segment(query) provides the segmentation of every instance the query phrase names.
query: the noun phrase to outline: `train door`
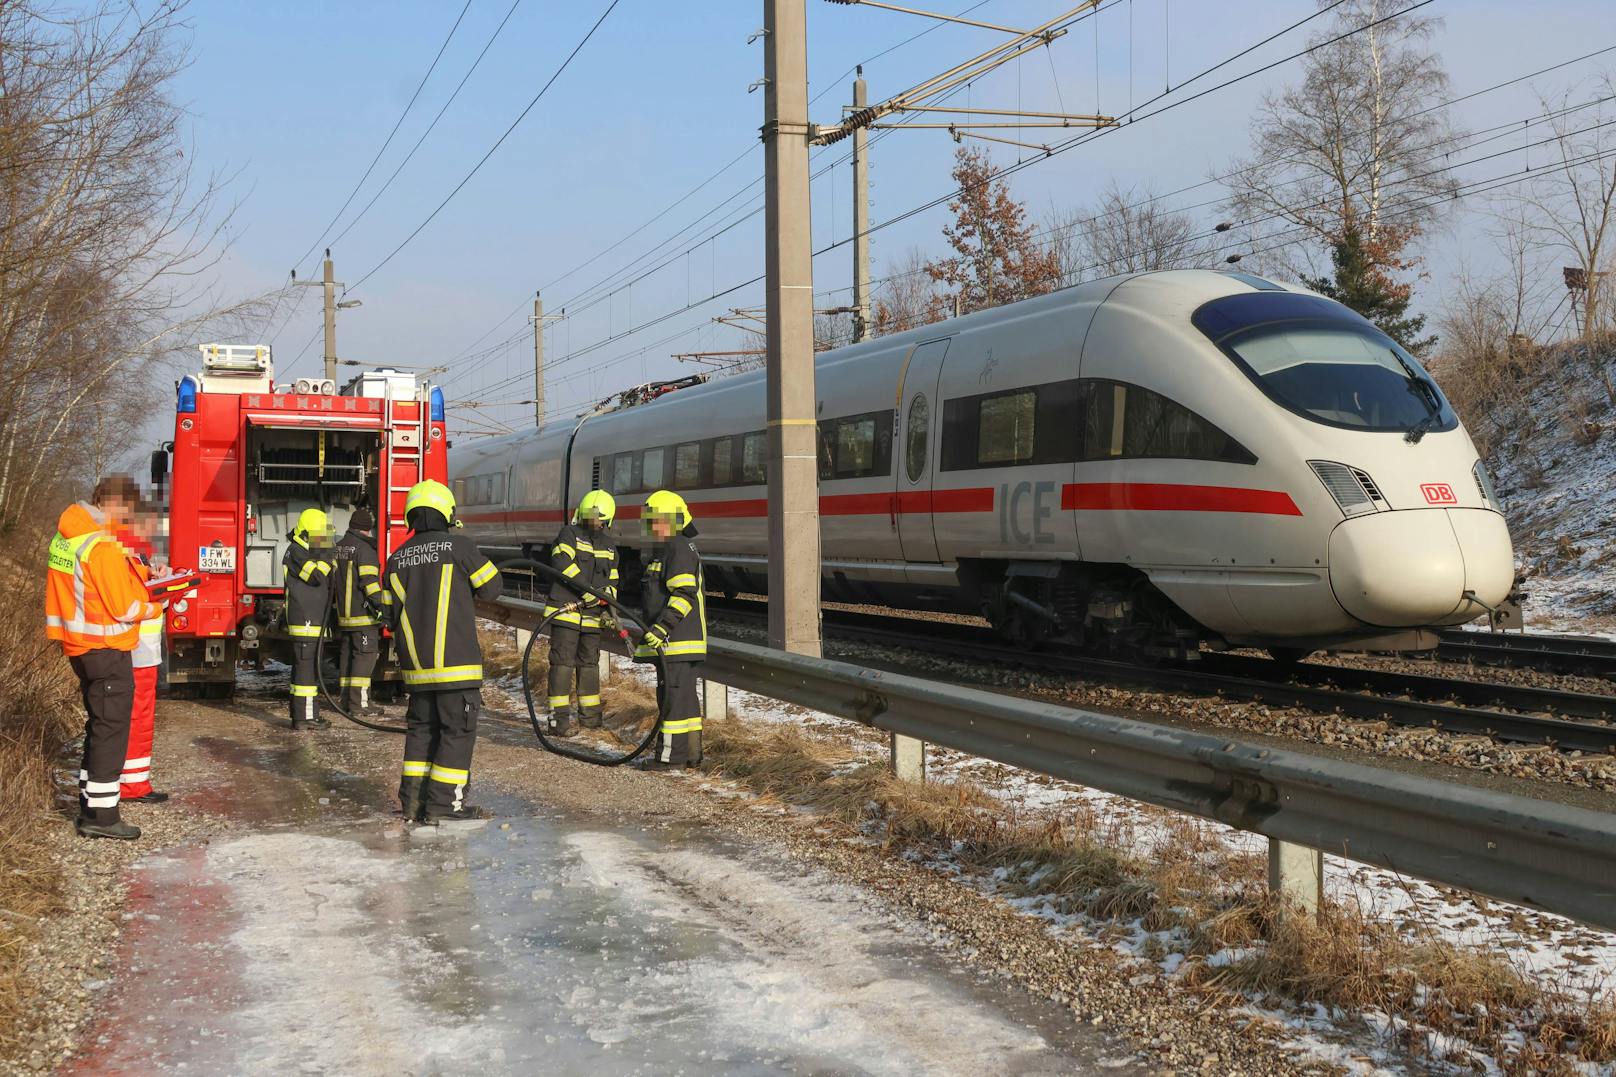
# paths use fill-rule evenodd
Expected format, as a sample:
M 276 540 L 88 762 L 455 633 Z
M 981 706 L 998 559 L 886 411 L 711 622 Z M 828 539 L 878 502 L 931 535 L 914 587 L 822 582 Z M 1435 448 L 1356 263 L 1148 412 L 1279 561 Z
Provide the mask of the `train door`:
M 941 407 L 937 396 L 943 364 L 950 345 L 950 337 L 917 345 L 911 352 L 900 375 L 897 397 L 900 410 L 895 424 L 895 453 L 893 514 L 905 562 L 937 562 L 939 558 L 932 508 L 933 483 L 941 437 Z

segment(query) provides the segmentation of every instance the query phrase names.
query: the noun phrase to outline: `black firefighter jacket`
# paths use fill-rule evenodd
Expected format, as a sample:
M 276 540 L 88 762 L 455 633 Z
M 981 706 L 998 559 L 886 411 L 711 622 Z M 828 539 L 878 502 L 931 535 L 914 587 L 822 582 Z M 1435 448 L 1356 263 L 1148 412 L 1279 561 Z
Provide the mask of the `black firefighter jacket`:
M 614 543 L 604 530 L 596 531 L 575 523 L 568 523 L 560 530 L 551 548 L 549 565 L 569 580 L 568 585 L 552 581 L 545 613 L 549 614 L 559 607 L 575 602 L 585 602 L 586 609 L 557 614 L 554 622 L 573 625 L 587 631 L 599 630 L 602 610 L 593 600 L 604 597 L 616 598 L 618 581 L 617 552 Z
M 286 617 L 288 634 L 295 638 L 317 638 L 321 636 L 330 600 L 333 568 L 332 551 L 327 549 L 311 549 L 306 543 L 294 537 L 289 543 L 283 558 L 283 570 L 286 598 Z
M 373 541 L 366 534 L 350 529 L 334 546 L 337 569 L 337 612 L 339 628 L 360 629 L 381 623 L 375 611 L 382 606 L 378 554 Z
M 448 530 L 419 530 L 388 558 L 387 567 L 387 603 L 395 637 L 395 648 L 405 684 L 412 691 L 466 690 L 480 687 L 482 679 L 481 651 L 477 633 L 475 598 L 494 599 L 502 592 L 502 581 L 497 567 L 479 551 L 472 539 Z
M 700 556 L 693 541 L 695 527 L 686 527 L 682 533 L 673 537 L 654 550 L 641 581 L 644 610 L 651 631 L 666 632 L 667 641 L 659 655 L 666 661 L 702 661 L 707 654 L 707 635 L 705 622 L 704 579 Z M 642 644 L 636 647 L 636 657 L 656 657 L 659 652 Z

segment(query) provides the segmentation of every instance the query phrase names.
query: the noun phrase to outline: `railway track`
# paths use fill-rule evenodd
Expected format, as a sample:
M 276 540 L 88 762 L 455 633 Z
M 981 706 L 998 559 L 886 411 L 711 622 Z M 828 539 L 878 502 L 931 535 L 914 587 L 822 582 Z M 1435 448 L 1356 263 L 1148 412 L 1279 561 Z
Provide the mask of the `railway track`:
M 1616 679 L 1616 641 L 1570 636 L 1480 632 L 1449 630 L 1442 633 L 1436 657 L 1446 661 L 1466 661 L 1478 664 L 1511 666 L 1567 674 L 1602 677 Z
M 1616 697 L 1304 663 L 1286 668 L 1257 657 L 1211 654 L 1199 668 L 1145 666 L 1093 656 L 1056 644 L 1033 651 L 1007 643 L 990 630 L 974 626 L 909 618 L 824 610 L 824 623 L 828 635 L 925 653 L 1167 691 L 1202 694 L 1426 728 L 1520 744 L 1550 745 L 1564 751 L 1616 754 Z M 713 618 L 755 624 L 765 620 L 761 604 L 709 598 L 708 610 Z

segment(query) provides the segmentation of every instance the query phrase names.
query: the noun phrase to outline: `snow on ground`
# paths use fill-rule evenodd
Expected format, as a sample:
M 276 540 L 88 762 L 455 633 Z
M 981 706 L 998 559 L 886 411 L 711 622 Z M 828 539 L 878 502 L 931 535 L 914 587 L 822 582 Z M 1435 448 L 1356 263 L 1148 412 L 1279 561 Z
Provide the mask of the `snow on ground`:
M 1546 353 L 1547 372 L 1530 391 L 1522 413 L 1530 418 L 1498 440 L 1487 461 L 1510 524 L 1519 566 L 1527 573 L 1525 615 L 1528 630 L 1616 636 L 1616 532 L 1616 413 L 1587 362 L 1566 354 Z M 1571 401 L 1587 401 L 1587 415 L 1577 416 Z

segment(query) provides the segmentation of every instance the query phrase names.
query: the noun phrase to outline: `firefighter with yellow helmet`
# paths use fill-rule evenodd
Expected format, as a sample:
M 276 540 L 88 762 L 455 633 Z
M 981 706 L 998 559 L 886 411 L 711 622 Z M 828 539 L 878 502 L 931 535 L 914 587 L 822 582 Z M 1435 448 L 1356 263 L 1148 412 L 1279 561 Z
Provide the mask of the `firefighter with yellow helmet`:
M 387 559 L 385 603 L 391 621 L 399 665 L 410 698 L 399 795 L 406 820 L 432 824 L 454 819 L 479 818 L 485 814 L 465 803 L 481 701 L 482 657 L 476 626 L 475 599 L 495 599 L 503 589 L 498 569 L 470 539 L 456 532 L 454 496 L 444 484 L 429 479 L 409 489 L 404 514 L 413 534 Z
M 576 684 L 578 724 L 597 729 L 602 721 L 599 669 L 601 618 L 609 611 L 604 598 L 616 598 L 619 578 L 616 547 L 607 531 L 616 515 L 616 504 L 610 493 L 596 489 L 584 494 L 570 522 L 563 526 L 551 546 L 550 564 L 566 582 L 552 582 L 545 613 L 553 616 L 550 630 L 548 696 L 550 734 L 563 738 L 574 735 L 572 697 Z
M 334 567 L 331 527 L 326 513 L 318 508 L 307 508 L 300 513 L 283 558 L 283 572 L 286 599 L 285 614 L 294 657 L 290 691 L 290 718 L 292 730 L 327 727 L 330 723 L 318 714 L 319 677 L 318 662 L 319 645 L 329 605 Z
M 699 667 L 707 652 L 703 573 L 700 555 L 693 541 L 696 533 L 688 506 L 678 494 L 661 489 L 649 496 L 641 513 L 646 533 L 655 543 L 641 583 L 647 627 L 635 653 L 654 662 L 658 673 L 659 742 L 652 766 L 672 768 L 697 765 L 701 758 L 702 711 L 697 682 Z

